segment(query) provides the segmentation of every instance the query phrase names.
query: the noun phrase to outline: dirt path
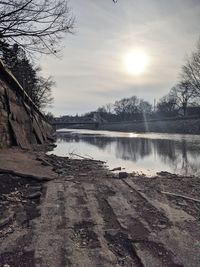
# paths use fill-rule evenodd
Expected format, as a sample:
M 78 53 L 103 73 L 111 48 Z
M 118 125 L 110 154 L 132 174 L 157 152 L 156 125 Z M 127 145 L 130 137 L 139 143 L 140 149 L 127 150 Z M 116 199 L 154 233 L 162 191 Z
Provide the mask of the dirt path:
M 199 178 L 163 177 L 150 178 L 142 177 L 130 177 L 126 179 L 118 179 L 102 167 L 102 163 L 85 160 L 72 160 L 50 156 L 46 159 L 50 164 L 54 164 L 54 168 L 61 176 L 44 184 L 43 191 L 40 201 L 40 215 L 30 220 L 29 229 L 25 228 L 23 232 L 26 242 L 16 238 L 12 247 L 15 251 L 21 241 L 22 250 L 20 260 L 22 265 L 16 264 L 4 256 L 6 251 L 11 253 L 8 240 L 12 240 L 11 235 L 16 234 L 16 230 L 1 241 L 0 248 L 5 251 L 0 262 L 11 266 L 62 267 L 68 266 L 93 267 L 99 266 L 106 267 L 114 266 L 137 267 L 200 267 L 200 253 L 199 240 L 200 236 L 199 223 L 199 203 L 190 200 L 164 195 L 161 191 L 176 193 L 195 198 L 200 198 L 200 182 Z

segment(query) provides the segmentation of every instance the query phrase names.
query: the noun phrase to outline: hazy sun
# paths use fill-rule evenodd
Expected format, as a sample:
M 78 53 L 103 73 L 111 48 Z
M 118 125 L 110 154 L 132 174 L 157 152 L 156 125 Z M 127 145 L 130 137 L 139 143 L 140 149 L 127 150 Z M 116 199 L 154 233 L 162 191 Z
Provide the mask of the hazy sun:
M 139 75 L 145 72 L 146 69 L 149 63 L 149 59 L 147 55 L 144 51 L 140 50 L 135 50 L 128 52 L 124 57 L 124 66 L 127 73 L 134 75 Z

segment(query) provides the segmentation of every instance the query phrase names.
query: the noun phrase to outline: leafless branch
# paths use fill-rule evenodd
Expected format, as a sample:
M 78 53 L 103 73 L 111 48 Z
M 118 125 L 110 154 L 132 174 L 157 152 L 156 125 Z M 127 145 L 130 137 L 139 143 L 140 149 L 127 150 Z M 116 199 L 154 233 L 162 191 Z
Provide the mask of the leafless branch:
M 10 43 L 10 44 L 17 43 L 27 51 L 32 52 L 32 51 L 36 52 L 49 54 L 57 52 L 59 48 L 60 39 L 62 39 L 66 33 L 72 33 L 74 24 L 74 18 L 68 5 L 68 0 L 21 0 L 17 1 L 15 0 L 11 0 L 8 2 L 4 1 L 0 1 L 0 41 Z

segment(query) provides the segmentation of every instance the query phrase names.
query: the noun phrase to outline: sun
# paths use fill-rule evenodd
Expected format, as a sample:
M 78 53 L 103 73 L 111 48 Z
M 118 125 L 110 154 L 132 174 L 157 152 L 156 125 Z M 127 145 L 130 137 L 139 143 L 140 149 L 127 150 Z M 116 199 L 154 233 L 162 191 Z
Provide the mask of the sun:
M 149 59 L 147 55 L 144 51 L 140 50 L 135 50 L 128 52 L 124 57 L 124 66 L 125 70 L 128 74 L 135 75 L 139 75 L 143 74 L 146 70 L 149 63 Z

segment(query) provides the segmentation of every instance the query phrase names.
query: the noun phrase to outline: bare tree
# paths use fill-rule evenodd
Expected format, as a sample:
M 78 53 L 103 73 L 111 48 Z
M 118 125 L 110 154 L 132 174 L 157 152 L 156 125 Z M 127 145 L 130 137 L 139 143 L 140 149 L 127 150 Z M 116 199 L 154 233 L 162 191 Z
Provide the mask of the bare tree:
M 113 104 L 109 103 L 105 105 L 106 112 L 108 113 L 112 113 L 113 108 Z
M 172 116 L 176 115 L 177 107 L 177 99 L 173 96 L 169 94 L 161 98 L 158 102 L 157 107 L 157 111 L 159 115 L 166 116 Z
M 193 52 L 191 56 L 187 58 L 185 65 L 183 65 L 182 69 L 182 73 L 181 75 L 184 82 L 190 83 L 190 85 L 193 89 L 195 94 L 198 96 L 200 96 L 200 40 L 197 46 L 197 48 L 195 52 Z
M 172 88 L 169 94 L 171 98 L 172 99 L 176 99 L 176 104 L 179 109 L 181 108 L 183 111 L 183 115 L 186 116 L 188 105 L 192 105 L 196 104 L 194 102 L 195 96 L 196 96 L 194 87 L 193 87 L 189 81 L 183 81 L 181 82 Z
M 144 116 L 144 114 L 148 116 L 151 115 L 152 109 L 152 108 L 151 104 L 146 101 L 135 96 L 133 96 L 129 98 L 124 98 L 114 103 L 114 109 L 115 113 L 120 119 L 125 120 L 133 120 L 142 119 Z
M 6 0 L 4 1 L 0 1 L 0 41 L 4 43 L 17 44 L 22 47 L 29 52 L 37 52 L 49 54 L 54 53 L 58 50 L 58 46 L 61 38 L 63 38 L 65 33 L 71 33 L 73 28 L 74 19 L 68 6 L 68 0 Z
M 118 101 L 115 101 L 114 105 L 114 109 L 115 113 L 119 118 L 123 120 L 127 119 L 127 118 L 130 113 L 130 102 L 129 98 L 124 98 Z
M 142 99 L 141 98 L 138 106 L 138 109 L 139 113 L 147 115 L 150 115 L 152 112 L 152 106 L 149 102 Z
M 36 94 L 37 98 L 36 101 L 36 105 L 41 109 L 43 109 L 47 107 L 51 106 L 51 105 L 53 101 L 52 92 L 51 94 L 52 87 L 56 86 L 55 85 L 55 82 L 54 82 L 52 77 L 50 76 L 47 78 L 39 77 L 37 82 L 36 87 L 35 85 L 37 91 Z

